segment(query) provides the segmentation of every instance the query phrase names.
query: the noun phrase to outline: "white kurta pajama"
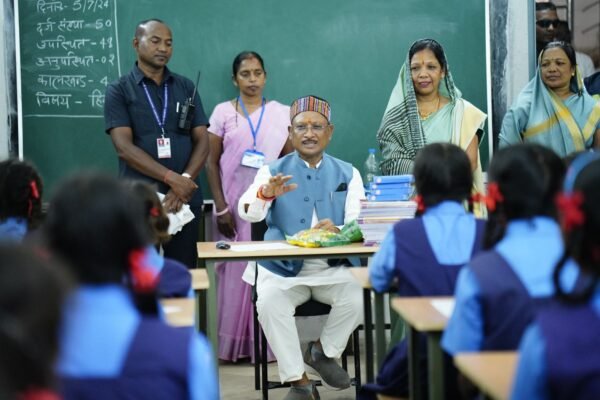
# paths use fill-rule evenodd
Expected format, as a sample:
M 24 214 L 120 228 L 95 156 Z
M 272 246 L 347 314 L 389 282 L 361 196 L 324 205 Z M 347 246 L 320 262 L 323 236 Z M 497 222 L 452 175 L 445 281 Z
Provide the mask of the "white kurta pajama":
M 345 267 L 330 267 L 325 260 L 306 260 L 297 276 L 293 277 L 284 277 L 270 271 L 259 264 L 257 285 L 258 289 L 257 308 L 260 322 L 273 352 L 277 358 L 281 382 L 300 380 L 305 371 L 299 338 L 294 319 L 295 308 L 311 298 L 333 306 L 320 336 L 324 353 L 331 358 L 339 358 L 345 349 L 349 337 L 356 327 L 363 322 L 362 288 Z M 272 203 L 256 198 L 259 187 L 268 182 L 271 175 L 268 165 L 259 170 L 253 183 L 242 196 L 238 204 L 238 212 L 241 217 L 251 222 L 258 222 L 266 218 Z M 365 198 L 361 176 L 354 167 L 353 174 L 349 184 L 345 205 L 344 224 L 357 218 L 360 210 L 360 200 Z M 243 280 L 253 285 L 255 272 L 254 263 L 250 263 L 244 272 Z M 318 222 L 316 210 L 313 210 L 311 227 Z M 245 204 L 249 204 L 248 211 L 245 210 Z

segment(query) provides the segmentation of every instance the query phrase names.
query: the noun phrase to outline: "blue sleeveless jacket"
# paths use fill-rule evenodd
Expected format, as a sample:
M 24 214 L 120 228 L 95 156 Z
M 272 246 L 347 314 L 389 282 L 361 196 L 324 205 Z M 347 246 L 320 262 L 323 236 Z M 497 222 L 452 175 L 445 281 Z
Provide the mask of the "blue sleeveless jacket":
M 309 168 L 295 151 L 270 164 L 270 173 L 274 176 L 280 173 L 284 175 L 292 175 L 292 179 L 287 183 L 296 183 L 298 187 L 273 201 L 266 219 L 268 227 L 264 237 L 265 240 L 285 240 L 285 235 L 292 235 L 302 230 L 311 228 L 313 210 L 315 210 L 319 221 L 328 218 L 336 225 L 344 225 L 345 207 L 348 187 L 353 175 L 353 170 L 351 164 L 325 154 L 318 168 Z M 302 267 L 302 261 L 263 261 L 259 264 L 272 272 L 287 277 L 296 276 Z

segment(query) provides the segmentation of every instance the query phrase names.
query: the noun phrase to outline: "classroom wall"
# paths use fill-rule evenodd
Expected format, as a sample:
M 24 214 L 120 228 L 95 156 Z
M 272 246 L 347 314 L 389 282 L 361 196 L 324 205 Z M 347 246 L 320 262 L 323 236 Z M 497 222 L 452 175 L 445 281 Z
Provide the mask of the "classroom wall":
M 501 128 L 503 117 L 522 89 L 530 79 L 530 59 L 536 55 L 530 53 L 534 45 L 534 39 L 530 33 L 532 16 L 527 2 L 520 0 L 493 0 L 491 4 L 491 19 L 490 23 L 492 46 L 492 70 L 493 130 L 496 141 Z

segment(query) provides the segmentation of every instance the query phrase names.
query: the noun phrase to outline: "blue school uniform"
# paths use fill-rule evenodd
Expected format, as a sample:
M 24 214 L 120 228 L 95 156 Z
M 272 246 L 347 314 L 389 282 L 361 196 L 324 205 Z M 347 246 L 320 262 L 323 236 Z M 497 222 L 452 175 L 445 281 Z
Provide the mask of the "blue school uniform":
M 21 242 L 27 233 L 28 229 L 28 225 L 27 220 L 23 218 L 18 218 L 10 217 L 0 222 L 0 242 Z
M 127 289 L 118 285 L 92 285 L 79 288 L 71 297 L 66 305 L 59 358 L 57 367 L 65 399 L 144 398 L 167 398 L 218 399 L 218 386 L 212 353 L 205 338 L 194 333 L 191 329 L 171 328 L 155 317 L 142 316 L 135 307 Z
M 446 201 L 428 209 L 422 217 L 397 223 L 384 240 L 369 269 L 372 286 L 378 291 L 387 290 L 394 277 L 398 277 L 398 295 L 403 296 L 439 296 L 452 295 L 459 270 L 481 249 L 485 223 L 466 212 L 463 206 L 456 202 Z M 406 396 L 408 392 L 408 352 L 406 340 L 394 347 L 387 356 L 378 374 L 376 383 L 366 384 L 361 391 L 359 399 L 372 399 L 378 393 L 395 396 Z M 426 349 L 424 337 L 420 337 L 420 369 L 426 386 Z
M 508 224 L 505 235 L 493 250 L 483 252 L 472 260 L 459 274 L 455 295 L 456 305 L 453 313 L 446 327 L 442 340 L 442 348 L 454 356 L 457 352 L 476 351 L 483 349 L 515 349 L 523 331 L 533 317 L 532 298 L 548 298 L 554 294 L 552 275 L 555 266 L 561 257 L 564 249 L 560 229 L 557 223 L 549 217 L 537 217 L 526 220 L 515 220 Z M 564 289 L 571 290 L 577 277 L 577 267 L 569 261 L 562 276 Z M 510 307 L 522 307 L 527 306 L 526 320 Z
M 187 267 L 180 262 L 169 258 L 165 258 L 159 254 L 154 246 L 147 246 L 145 254 L 146 262 L 158 272 L 159 276 L 157 287 L 157 296 L 161 298 L 180 297 L 184 297 L 193 298 L 193 290 L 191 286 L 191 275 Z
M 536 400 L 555 399 L 600 399 L 600 354 L 598 350 L 598 339 L 600 335 L 600 285 L 587 305 L 572 306 L 556 303 L 539 311 L 537 320 L 526 330 L 519 348 L 520 355 L 511 398 Z

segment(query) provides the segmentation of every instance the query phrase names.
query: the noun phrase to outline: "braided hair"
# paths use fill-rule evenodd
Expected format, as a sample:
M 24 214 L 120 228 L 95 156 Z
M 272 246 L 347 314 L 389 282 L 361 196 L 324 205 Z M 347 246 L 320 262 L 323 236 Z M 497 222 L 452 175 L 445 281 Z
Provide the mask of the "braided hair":
M 555 267 L 553 278 L 557 296 L 563 300 L 573 303 L 587 302 L 593 294 L 600 281 L 600 209 L 598 205 L 600 201 L 600 153 L 586 153 L 577 157 L 570 166 L 563 187 L 563 192 L 558 200 L 559 206 L 559 212 L 565 245 L 565 249 L 563 255 Z M 560 284 L 561 273 L 569 257 L 576 261 L 582 273 L 581 279 L 582 285 L 575 291 L 568 293 L 563 290 Z
M 493 210 L 488 206 L 488 220 L 484 240 L 484 249 L 490 249 L 504 237 L 507 225 L 512 220 L 533 218 L 537 216 L 544 216 L 556 219 L 556 210 L 554 199 L 560 189 L 565 171 L 565 167 L 562 161 L 555 152 L 543 146 L 535 144 L 520 144 L 501 149 L 495 154 L 491 162 L 488 173 L 488 192 L 492 186 L 497 188 L 502 198 L 495 206 Z

